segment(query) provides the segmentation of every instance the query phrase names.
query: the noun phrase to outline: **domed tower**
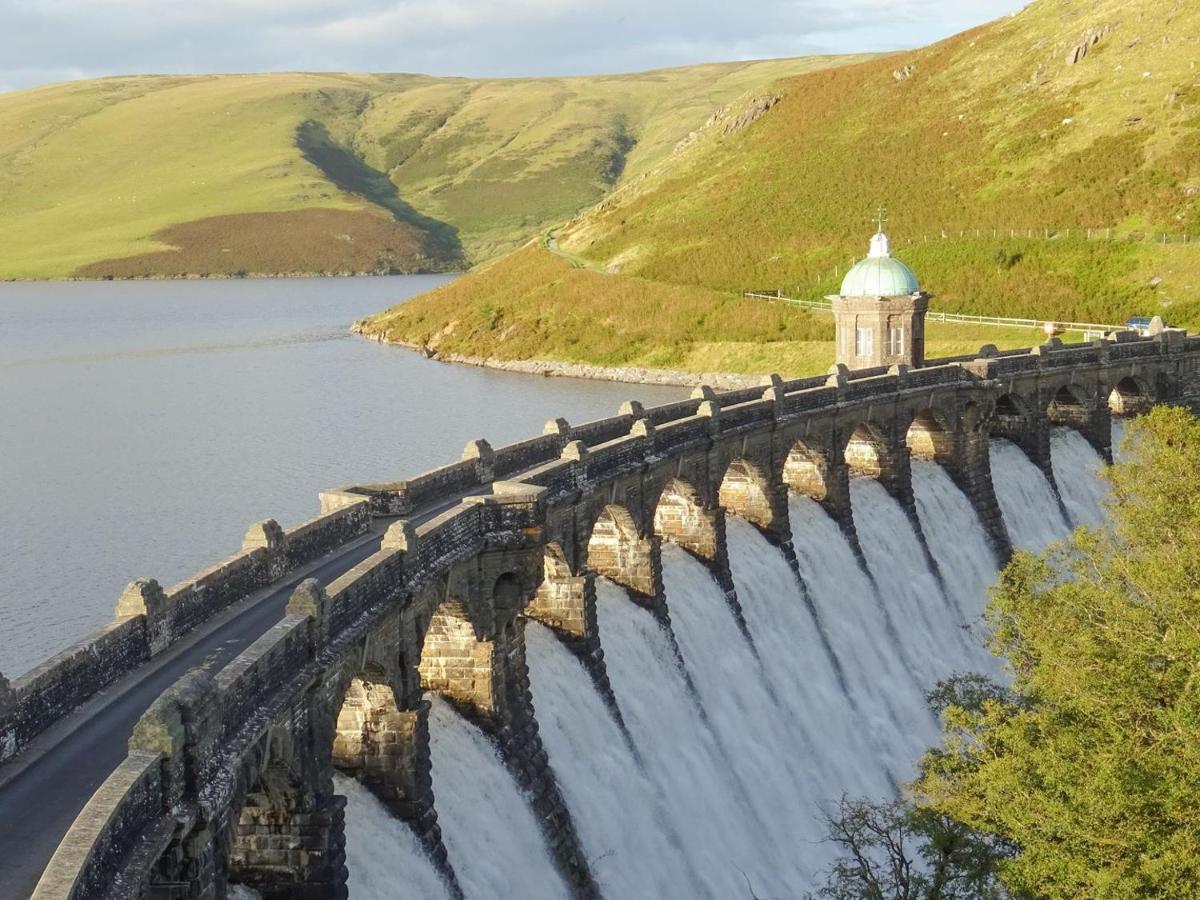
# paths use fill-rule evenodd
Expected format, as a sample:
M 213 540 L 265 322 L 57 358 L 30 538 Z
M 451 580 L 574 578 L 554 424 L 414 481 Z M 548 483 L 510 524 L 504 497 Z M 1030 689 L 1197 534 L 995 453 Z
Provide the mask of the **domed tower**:
M 871 238 L 869 254 L 848 271 L 842 283 L 840 294 L 830 297 L 836 322 L 836 362 L 853 369 L 904 364 L 915 368 L 924 364 L 924 318 L 930 297 L 920 290 L 916 275 L 903 262 L 891 256 L 889 239 L 883 230 L 883 215 L 881 210 L 876 234 Z

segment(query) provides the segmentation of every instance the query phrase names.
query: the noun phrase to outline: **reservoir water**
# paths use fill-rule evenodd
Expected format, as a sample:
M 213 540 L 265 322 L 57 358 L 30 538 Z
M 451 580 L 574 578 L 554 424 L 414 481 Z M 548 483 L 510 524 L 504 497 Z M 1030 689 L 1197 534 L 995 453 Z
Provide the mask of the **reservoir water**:
M 560 415 L 576 423 L 613 414 L 624 399 L 660 404 L 686 395 L 682 389 L 539 377 L 446 365 L 347 333 L 353 320 L 440 284 L 447 276 L 406 276 L 383 278 L 0 284 L 0 672 L 12 679 L 109 619 L 122 588 L 135 577 L 154 577 L 166 587 L 236 551 L 250 522 L 272 516 L 285 527 L 317 514 L 317 490 L 357 480 L 395 480 L 455 460 L 468 440 L 485 437 L 496 446 L 539 433 L 546 420 Z

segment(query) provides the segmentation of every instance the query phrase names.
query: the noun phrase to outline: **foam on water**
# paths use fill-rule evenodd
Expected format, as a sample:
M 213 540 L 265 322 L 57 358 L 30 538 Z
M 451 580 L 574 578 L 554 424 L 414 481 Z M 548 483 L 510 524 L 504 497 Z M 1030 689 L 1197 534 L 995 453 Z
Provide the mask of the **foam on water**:
M 441 698 L 433 696 L 430 717 L 430 733 L 433 789 L 438 817 L 451 864 L 466 896 L 472 900 L 543 898 L 567 898 L 569 894 L 550 857 L 531 809 L 485 734 L 464 719 Z
M 1107 494 L 1107 484 L 1100 475 L 1105 464 L 1083 435 L 1071 428 L 1057 427 L 1051 430 L 1050 438 L 1052 467 L 1056 483 L 1073 525 L 1095 525 L 1103 520 L 1102 503 Z
M 387 898 L 399 900 L 449 900 L 450 895 L 441 877 L 424 853 L 415 835 L 404 823 L 392 816 L 385 806 L 364 786 L 354 779 L 341 775 L 334 775 L 334 790 L 347 798 L 345 829 L 349 892 L 352 897 Z
M 1114 462 L 1120 462 L 1128 457 L 1125 446 L 1126 428 L 1125 420 L 1118 418 L 1113 418 L 1111 422 L 1111 444 Z
M 1050 485 L 1041 470 L 1014 444 L 1004 439 L 992 438 L 989 448 L 994 489 L 1011 542 L 1015 548 L 1037 552 L 1053 542 L 1064 539 L 1070 534 L 1071 527 L 1066 520 Z
M 856 528 L 861 546 L 881 601 L 886 606 L 899 643 L 922 690 L 928 690 L 948 674 L 968 667 L 975 662 L 962 633 L 963 617 L 955 605 L 947 599 L 938 580 L 927 564 L 924 549 L 904 510 L 879 482 L 864 477 L 851 480 L 850 490 Z
M 707 568 L 676 545 L 663 545 L 663 576 L 673 627 L 686 666 L 739 791 L 748 803 L 759 846 L 756 858 L 741 866 L 751 880 L 755 892 L 778 896 L 795 884 L 809 883 L 805 855 L 795 851 L 795 842 L 808 836 L 807 824 L 813 821 L 819 795 L 809 793 L 805 773 L 813 747 L 793 744 L 781 710 L 769 688 L 761 665 L 738 626 L 721 590 Z M 795 586 L 789 593 L 798 602 Z
M 986 638 L 983 617 L 989 587 L 997 577 L 997 562 L 983 527 L 968 499 L 957 487 L 942 467 L 932 461 L 914 460 L 912 464 L 912 479 L 918 517 L 929 548 L 941 574 L 943 586 L 961 617 L 961 637 L 965 640 L 971 663 L 983 671 L 999 672 L 999 662 L 989 653 L 979 651 L 985 646 Z
M 701 885 L 692 883 L 692 872 L 676 829 L 666 812 L 660 787 L 652 783 L 639 765 L 616 722 L 581 664 L 547 627 L 533 621 L 526 625 L 527 656 L 540 733 L 597 882 L 609 896 L 628 898 L 697 894 Z
M 733 897 L 743 895 L 746 885 L 738 869 L 754 872 L 762 862 L 759 834 L 766 826 L 757 820 L 740 792 L 742 786 L 732 777 L 729 760 L 718 745 L 675 659 L 669 636 L 650 613 L 635 605 L 621 587 L 600 578 L 597 582 L 598 619 L 609 677 L 623 716 L 641 758 L 645 774 L 662 799 L 665 817 L 672 823 L 681 843 L 680 853 L 696 884 L 692 895 L 685 888 L 668 891 L 665 896 Z

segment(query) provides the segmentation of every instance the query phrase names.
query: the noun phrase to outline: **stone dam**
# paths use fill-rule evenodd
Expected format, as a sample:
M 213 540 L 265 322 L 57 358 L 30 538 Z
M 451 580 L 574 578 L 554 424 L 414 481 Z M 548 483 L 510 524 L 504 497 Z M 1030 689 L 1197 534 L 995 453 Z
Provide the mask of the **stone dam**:
M 894 791 L 938 732 L 923 697 L 937 679 L 965 669 L 995 671 L 978 629 L 986 587 L 1014 547 L 1036 548 L 1099 516 L 1103 489 L 1093 470 L 1112 456 L 1119 420 L 1158 403 L 1200 405 L 1200 339 L 1170 330 L 1149 339 L 1122 334 L 1105 341 L 930 361 L 926 367 L 848 371 L 721 393 L 700 387 L 689 400 L 648 410 L 629 402 L 612 418 L 577 426 L 555 419 L 540 436 L 500 449 L 475 440 L 456 463 L 405 481 L 323 491 L 319 517 L 286 532 L 270 521 L 251 526 L 238 555 L 171 589 L 138 579 L 120 597 L 112 624 L 12 684 L 0 679 L 0 754 L 11 762 L 99 690 L 134 676 L 212 617 L 332 554 L 347 553 L 347 570 L 329 582 L 305 579 L 292 591 L 283 618 L 224 668 L 191 670 L 149 706 L 129 736 L 128 755 L 88 801 L 54 854 L 33 895 L 38 898 L 346 897 L 583 897 L 791 895 L 816 886 L 832 850 L 822 843 L 821 811 L 842 795 L 882 797 Z

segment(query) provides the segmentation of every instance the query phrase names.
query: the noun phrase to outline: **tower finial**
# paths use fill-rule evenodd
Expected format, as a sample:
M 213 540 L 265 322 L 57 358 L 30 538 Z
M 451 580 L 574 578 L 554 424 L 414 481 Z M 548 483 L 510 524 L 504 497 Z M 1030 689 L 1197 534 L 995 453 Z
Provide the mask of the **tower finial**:
M 877 233 L 883 233 L 884 225 L 887 220 L 887 211 L 885 205 L 881 204 L 878 208 L 876 219 L 877 227 Z

